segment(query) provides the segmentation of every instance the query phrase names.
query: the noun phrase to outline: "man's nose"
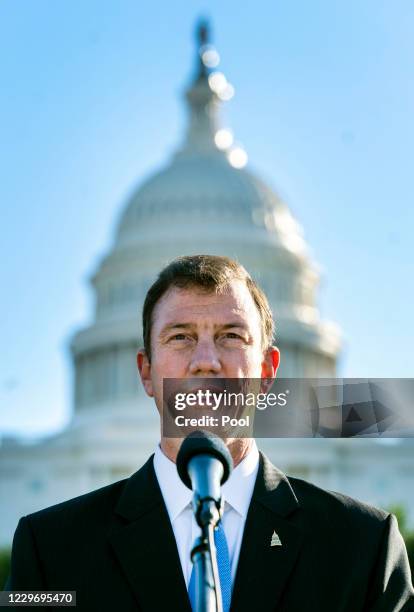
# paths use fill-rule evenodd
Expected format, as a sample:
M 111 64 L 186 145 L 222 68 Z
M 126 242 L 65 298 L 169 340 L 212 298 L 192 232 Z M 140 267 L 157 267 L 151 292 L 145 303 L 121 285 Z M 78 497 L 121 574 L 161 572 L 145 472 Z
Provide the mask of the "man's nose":
M 189 368 L 192 376 L 201 376 L 221 373 L 221 364 L 215 345 L 213 341 L 199 341 L 196 346 L 192 354 Z

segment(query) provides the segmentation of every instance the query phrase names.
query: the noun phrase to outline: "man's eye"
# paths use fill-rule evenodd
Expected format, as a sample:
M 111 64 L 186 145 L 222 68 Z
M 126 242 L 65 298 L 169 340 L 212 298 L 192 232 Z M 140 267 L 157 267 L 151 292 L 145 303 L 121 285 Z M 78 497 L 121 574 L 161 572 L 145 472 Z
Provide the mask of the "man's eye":
M 229 332 L 225 334 L 226 339 L 227 338 L 234 339 L 242 339 L 242 337 L 238 334 L 231 332 Z
M 171 340 L 184 340 L 186 339 L 186 335 L 184 334 L 176 334 L 169 339 Z

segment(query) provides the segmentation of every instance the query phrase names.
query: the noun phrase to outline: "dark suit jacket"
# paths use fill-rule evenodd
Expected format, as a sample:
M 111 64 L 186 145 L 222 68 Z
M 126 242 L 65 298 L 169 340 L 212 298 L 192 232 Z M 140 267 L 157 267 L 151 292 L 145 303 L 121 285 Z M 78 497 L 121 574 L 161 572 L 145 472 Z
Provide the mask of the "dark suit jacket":
M 394 516 L 337 493 L 327 492 L 300 479 L 288 478 L 261 454 L 259 470 L 246 522 L 232 600 L 233 612 L 358 612 L 362 611 L 381 612 L 414 611 L 414 599 L 406 551 Z M 22 518 L 19 523 L 13 540 L 12 567 L 8 588 L 15 590 L 77 590 L 77 610 L 88 611 L 191 611 L 173 532 L 155 474 L 152 456 L 144 466 L 129 478 Z M 270 546 L 273 531 L 279 535 L 282 546 Z

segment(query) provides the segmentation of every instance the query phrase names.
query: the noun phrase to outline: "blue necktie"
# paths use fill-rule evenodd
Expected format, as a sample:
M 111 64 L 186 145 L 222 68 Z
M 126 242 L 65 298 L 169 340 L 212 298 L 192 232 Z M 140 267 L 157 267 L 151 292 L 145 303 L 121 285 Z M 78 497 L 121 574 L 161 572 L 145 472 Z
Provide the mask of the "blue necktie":
M 231 568 L 228 547 L 222 523 L 220 522 L 218 527 L 214 532 L 214 536 L 217 553 L 217 561 L 221 588 L 223 607 L 223 612 L 229 612 L 231 600 Z M 188 591 L 192 609 L 194 612 L 196 603 L 195 572 L 193 567 L 189 584 Z

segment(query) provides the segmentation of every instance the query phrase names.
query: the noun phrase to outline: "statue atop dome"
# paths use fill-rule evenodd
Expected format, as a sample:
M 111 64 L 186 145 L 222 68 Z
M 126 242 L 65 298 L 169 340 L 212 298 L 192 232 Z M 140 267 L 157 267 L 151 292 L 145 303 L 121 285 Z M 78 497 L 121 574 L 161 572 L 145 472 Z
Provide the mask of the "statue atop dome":
M 209 43 L 210 33 L 210 24 L 208 20 L 203 18 L 198 21 L 196 32 L 197 37 L 200 47 Z
M 199 21 L 196 27 L 197 58 L 198 70 L 198 79 L 208 76 L 208 68 L 207 64 L 203 60 L 203 52 L 210 43 L 210 24 L 207 19 L 203 18 L 199 20 Z
M 228 81 L 223 73 L 216 69 L 220 61 L 220 57 L 216 49 L 211 43 L 211 28 L 208 20 L 202 17 L 198 22 L 195 29 L 196 49 L 196 64 L 194 76 L 185 92 L 189 113 L 188 127 L 183 149 L 178 154 L 192 154 L 196 151 L 204 154 L 221 153 L 232 145 L 232 135 L 226 130 L 220 129 L 219 110 L 220 104 L 231 99 L 234 94 L 234 88 Z

